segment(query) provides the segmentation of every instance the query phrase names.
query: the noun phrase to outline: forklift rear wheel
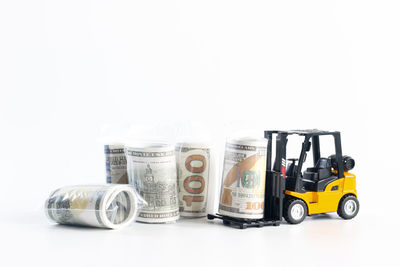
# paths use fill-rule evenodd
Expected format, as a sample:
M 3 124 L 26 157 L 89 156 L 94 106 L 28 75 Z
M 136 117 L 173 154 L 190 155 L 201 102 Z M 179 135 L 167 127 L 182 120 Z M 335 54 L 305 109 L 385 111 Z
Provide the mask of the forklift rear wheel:
M 291 224 L 296 224 L 300 223 L 304 220 L 308 213 L 308 210 L 306 205 L 303 200 L 293 198 L 285 202 L 284 213 L 283 215 L 286 221 Z
M 359 209 L 359 202 L 357 198 L 353 195 L 346 195 L 340 200 L 337 213 L 342 218 L 348 220 L 346 219 L 351 219 L 355 217 L 358 213 Z

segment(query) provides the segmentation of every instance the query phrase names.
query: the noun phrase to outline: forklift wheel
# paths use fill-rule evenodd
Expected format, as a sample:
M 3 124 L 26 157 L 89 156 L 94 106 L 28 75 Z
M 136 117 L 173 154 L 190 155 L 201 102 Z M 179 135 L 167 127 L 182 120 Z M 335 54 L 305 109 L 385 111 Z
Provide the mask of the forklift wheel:
M 360 205 L 359 206 L 359 202 L 357 199 L 354 195 L 346 195 L 340 200 L 337 212 L 340 217 L 347 220 L 347 219 L 351 219 L 355 217 L 358 213 Z
M 308 209 L 306 205 L 303 201 L 299 199 L 293 198 L 294 199 L 290 199 L 285 203 L 283 215 L 286 221 L 291 224 L 297 224 L 302 222 L 308 214 Z

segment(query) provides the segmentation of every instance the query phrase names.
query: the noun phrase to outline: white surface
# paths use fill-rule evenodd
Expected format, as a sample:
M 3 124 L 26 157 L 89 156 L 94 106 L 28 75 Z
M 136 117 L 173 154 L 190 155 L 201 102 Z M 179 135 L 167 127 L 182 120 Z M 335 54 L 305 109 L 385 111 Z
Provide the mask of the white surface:
M 306 219 L 301 225 L 295 226 L 284 224 L 278 227 L 253 228 L 242 230 L 225 227 L 219 222 L 208 222 L 204 219 L 190 219 L 182 220 L 175 224 L 153 225 L 138 223 L 121 230 L 104 230 L 53 225 L 49 224 L 41 213 L 11 215 L 5 222 L 0 231 L 2 237 L 13 235 L 4 245 L 7 252 L 2 257 L 2 261 L 14 266 L 22 266 L 34 262 L 43 266 L 190 266 L 250 266 L 294 266 L 391 266 L 398 250 L 396 244 L 390 245 L 391 240 L 397 240 L 400 236 L 388 231 L 399 226 L 397 221 L 385 221 L 385 217 L 378 218 L 373 214 L 368 214 L 366 209 L 352 221 L 345 221 L 334 215 L 320 215 Z
M 398 135 L 400 52 L 399 1 L 172 1 L 0 1 L 0 165 L 1 169 L 0 208 L 1 249 L 0 266 L 24 266 L 43 262 L 42 266 L 109 266 L 115 262 L 132 267 L 136 259 L 145 266 L 204 265 L 216 262 L 250 266 L 255 262 L 265 265 L 346 266 L 395 264 L 399 217 L 397 192 L 400 185 L 398 166 L 399 148 Z M 44 201 L 51 191 L 63 185 L 105 182 L 103 148 L 97 140 L 106 132 L 139 132 L 144 124 L 171 125 L 171 134 L 178 124 L 193 120 L 210 124 L 210 135 L 217 139 L 231 134 L 228 125 L 247 130 L 249 125 L 256 125 L 258 129 L 297 129 L 316 128 L 342 131 L 343 152 L 355 158 L 361 212 L 354 220 L 322 219 L 308 219 L 301 225 L 250 229 L 242 231 L 199 221 L 183 221 L 173 225 L 149 225 L 137 224 L 123 231 L 109 231 L 53 226 L 47 222 L 41 210 Z

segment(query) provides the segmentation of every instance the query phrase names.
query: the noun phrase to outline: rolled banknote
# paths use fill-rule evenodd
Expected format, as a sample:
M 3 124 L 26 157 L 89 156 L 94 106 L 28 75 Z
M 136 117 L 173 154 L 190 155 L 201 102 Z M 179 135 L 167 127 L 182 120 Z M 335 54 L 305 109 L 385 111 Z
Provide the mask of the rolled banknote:
M 151 143 L 133 144 L 125 146 L 125 152 L 127 160 L 129 183 L 133 185 L 136 190 L 146 203 L 142 208 L 137 218 L 137 221 L 149 223 L 163 223 L 176 221 L 179 217 L 179 213 L 177 193 L 177 181 L 175 151 L 174 146 L 160 143 Z
M 127 165 L 126 159 L 124 151 L 124 146 L 121 144 L 110 144 L 104 146 L 104 149 L 106 161 L 106 179 L 107 183 L 118 184 L 128 184 Z
M 221 189 L 221 194 L 219 206 L 219 213 L 223 215 L 239 218 L 250 219 L 259 219 L 263 218 L 266 169 L 266 158 L 267 142 L 265 139 L 245 138 L 231 140 L 226 143 L 223 171 L 223 179 Z
M 176 154 L 178 177 L 178 183 L 179 211 L 181 216 L 186 217 L 201 217 L 206 216 L 207 196 L 210 165 L 210 145 L 202 143 L 185 142 L 176 144 Z
M 123 227 L 131 223 L 136 216 L 138 208 L 138 203 L 136 194 L 131 186 L 127 185 L 82 185 L 78 186 L 71 186 L 65 187 L 55 190 L 45 202 L 45 213 L 50 219 L 60 224 L 79 225 L 115 229 Z

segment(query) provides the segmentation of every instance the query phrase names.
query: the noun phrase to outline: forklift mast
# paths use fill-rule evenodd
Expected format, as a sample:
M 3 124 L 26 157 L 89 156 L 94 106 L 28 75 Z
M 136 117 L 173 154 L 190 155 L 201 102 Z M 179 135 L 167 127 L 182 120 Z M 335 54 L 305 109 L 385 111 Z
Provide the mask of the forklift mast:
M 264 209 L 264 220 L 269 221 L 282 221 L 284 191 L 285 189 L 285 184 L 284 177 L 285 179 L 286 159 L 286 153 L 287 133 L 276 131 L 265 131 L 265 135 L 264 135 L 268 142 L 267 145 L 266 180 L 265 190 Z M 274 165 L 272 168 L 272 143 L 275 136 L 276 140 L 276 149 Z

